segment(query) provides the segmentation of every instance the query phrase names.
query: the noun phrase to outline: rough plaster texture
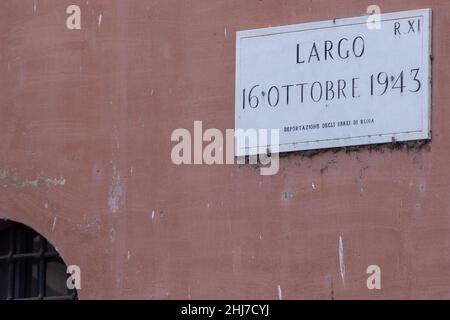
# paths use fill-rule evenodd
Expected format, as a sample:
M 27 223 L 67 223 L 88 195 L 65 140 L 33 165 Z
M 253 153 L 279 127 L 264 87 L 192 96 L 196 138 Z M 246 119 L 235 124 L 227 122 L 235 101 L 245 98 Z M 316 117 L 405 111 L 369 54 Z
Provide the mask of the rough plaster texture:
M 130 1 L 2 0 L 0 9 L 0 216 L 27 224 L 43 234 L 57 247 L 68 264 L 78 264 L 82 270 L 81 299 L 107 298 L 170 299 L 305 299 L 450 298 L 450 138 L 450 89 L 450 66 L 448 55 L 450 48 L 450 0 L 376 0 L 384 12 L 390 12 L 428 7 L 433 9 L 433 142 L 424 148 L 371 150 L 364 148 L 356 152 L 327 152 L 311 157 L 294 154 L 281 158 L 280 174 L 263 178 L 253 166 L 174 166 L 170 159 L 172 131 L 177 128 L 192 128 L 194 120 L 202 120 L 207 127 L 225 129 L 234 127 L 235 32 L 239 30 L 363 15 L 371 1 L 351 0 L 328 1 L 284 0 L 136 0 Z M 82 9 L 82 31 L 69 31 L 66 27 L 66 7 L 76 2 Z M 369 291 L 366 287 L 366 268 L 374 263 L 382 268 L 382 291 Z

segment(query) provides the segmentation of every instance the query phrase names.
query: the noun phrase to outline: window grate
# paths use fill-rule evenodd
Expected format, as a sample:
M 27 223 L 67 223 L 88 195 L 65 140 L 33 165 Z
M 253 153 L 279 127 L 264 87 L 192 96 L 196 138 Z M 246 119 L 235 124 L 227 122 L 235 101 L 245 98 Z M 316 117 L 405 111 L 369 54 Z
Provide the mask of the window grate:
M 66 282 L 68 277 L 65 264 L 56 250 L 45 238 L 26 226 L 16 223 L 0 221 L 0 299 L 7 300 L 77 300 L 77 295 L 76 290 L 71 290 L 67 289 Z

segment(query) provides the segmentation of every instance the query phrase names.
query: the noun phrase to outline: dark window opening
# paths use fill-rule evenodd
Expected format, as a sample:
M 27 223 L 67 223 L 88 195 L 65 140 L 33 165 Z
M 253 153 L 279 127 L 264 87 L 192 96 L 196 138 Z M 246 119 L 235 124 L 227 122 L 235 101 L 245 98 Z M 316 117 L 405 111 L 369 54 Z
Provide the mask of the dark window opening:
M 22 224 L 0 220 L 0 300 L 46 300 L 50 299 L 69 300 L 73 300 L 77 299 L 77 295 L 76 290 L 69 290 L 67 287 L 67 281 L 68 277 L 66 265 L 56 250 L 44 237 Z

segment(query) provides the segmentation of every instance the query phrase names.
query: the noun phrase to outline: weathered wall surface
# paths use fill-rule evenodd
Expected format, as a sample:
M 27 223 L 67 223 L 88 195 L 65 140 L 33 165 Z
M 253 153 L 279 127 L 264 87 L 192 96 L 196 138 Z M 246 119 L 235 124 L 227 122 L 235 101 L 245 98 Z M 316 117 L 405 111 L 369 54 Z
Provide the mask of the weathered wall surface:
M 137 0 L 129 1 L 5 0 L 0 2 L 0 217 L 16 220 L 35 228 L 56 245 L 68 264 L 78 264 L 82 270 L 81 299 L 100 298 L 182 299 L 225 298 L 291 299 L 398 298 L 450 298 L 450 125 L 450 89 L 450 63 L 448 59 L 450 48 L 450 0 L 376 0 L 384 13 L 429 7 L 433 9 L 433 70 L 432 143 L 421 149 L 371 150 L 364 148 L 357 152 L 323 153 L 310 158 L 296 154 L 281 158 L 280 174 L 263 178 L 252 166 L 174 166 L 170 160 L 172 131 L 177 128 L 192 128 L 194 120 L 203 120 L 204 126 L 225 129 L 234 127 L 235 32 L 239 30 L 363 15 L 371 1 L 276 0 Z M 79 4 L 82 10 L 82 31 L 69 31 L 66 27 L 66 9 L 69 4 Z M 382 267 L 382 291 L 369 291 L 366 287 L 366 268 L 373 263 Z

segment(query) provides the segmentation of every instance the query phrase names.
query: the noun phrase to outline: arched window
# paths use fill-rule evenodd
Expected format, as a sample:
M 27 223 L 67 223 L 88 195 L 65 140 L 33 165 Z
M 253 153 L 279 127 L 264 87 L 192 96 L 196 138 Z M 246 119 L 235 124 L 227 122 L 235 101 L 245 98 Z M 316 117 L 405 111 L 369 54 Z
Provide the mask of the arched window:
M 53 299 L 70 300 L 77 298 L 76 291 L 67 289 L 67 281 L 68 277 L 66 265 L 54 247 L 42 236 L 25 225 L 8 221 L 0 220 L 0 300 L 18 300 L 22 299 L 41 300 Z

